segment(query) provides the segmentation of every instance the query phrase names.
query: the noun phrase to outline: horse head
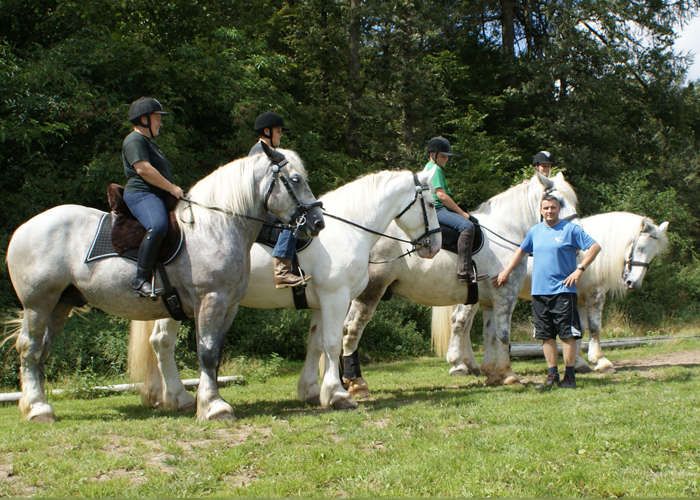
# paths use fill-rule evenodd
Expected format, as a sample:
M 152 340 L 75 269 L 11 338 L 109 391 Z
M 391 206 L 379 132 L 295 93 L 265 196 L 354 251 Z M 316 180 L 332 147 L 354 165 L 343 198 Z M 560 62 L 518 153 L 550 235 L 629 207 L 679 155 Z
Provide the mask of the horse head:
M 533 181 L 538 182 L 544 189 L 542 196 L 546 194 L 550 194 L 558 199 L 561 209 L 559 217 L 562 219 L 571 221 L 571 220 L 579 217 L 576 212 L 577 202 L 577 197 L 572 187 L 564 178 L 561 172 L 557 173 L 555 177 L 549 178 L 536 171 Z M 539 201 L 537 212 L 539 213 Z
M 668 222 L 663 222 L 661 225 L 657 226 L 649 219 L 645 217 L 642 220 L 639 233 L 629 246 L 629 251 L 626 255 L 625 265 L 622 277 L 623 286 L 627 290 L 637 290 L 642 286 L 642 281 L 653 258 L 666 250 L 668 246 L 668 238 L 667 234 Z
M 422 258 L 433 258 L 441 248 L 442 242 L 442 235 L 436 213 L 434 200 L 430 195 L 434 190 L 431 180 L 432 175 L 426 171 L 412 176 L 410 188 L 412 199 L 394 220 L 401 230 L 419 246 L 418 255 Z
M 296 153 L 288 150 L 275 150 L 263 142 L 262 146 L 268 161 L 268 170 L 270 174 L 269 184 L 265 187 L 264 200 L 265 208 L 276 215 L 285 222 L 296 225 L 296 236 L 300 238 L 316 237 L 325 226 L 321 202 L 316 200 L 306 180 L 306 173 L 302 161 Z

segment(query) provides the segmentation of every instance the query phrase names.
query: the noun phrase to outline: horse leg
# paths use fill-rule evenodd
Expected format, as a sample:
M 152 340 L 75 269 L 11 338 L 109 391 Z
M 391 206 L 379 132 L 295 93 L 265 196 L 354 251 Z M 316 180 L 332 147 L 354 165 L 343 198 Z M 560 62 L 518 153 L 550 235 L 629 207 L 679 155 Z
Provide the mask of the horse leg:
M 605 289 L 602 287 L 597 287 L 594 292 L 586 297 L 586 311 L 588 320 L 589 336 L 589 340 L 588 359 L 590 363 L 595 363 L 594 371 L 603 373 L 616 372 L 613 364 L 605 357 L 600 346 L 600 336 L 602 328 L 602 313 L 604 305 L 605 295 Z
M 495 300 L 493 309 L 482 308 L 484 319 L 484 357 L 482 363 L 482 368 L 487 374 L 485 385 L 490 386 L 518 384 L 520 380 L 512 370 L 510 363 L 510 323 L 516 299 L 515 294 L 511 300 Z
M 323 336 L 322 332 L 321 311 L 314 308 L 312 314 L 308 338 L 308 345 L 306 358 L 298 384 L 297 388 L 299 400 L 308 404 L 319 406 L 321 405 L 320 394 L 320 388 L 318 383 L 319 361 L 323 351 Z
M 54 338 L 63 327 L 74 306 L 59 302 L 50 313 L 25 308 L 21 331 L 16 343 L 21 362 L 21 381 L 23 394 L 18 405 L 23 418 L 32 421 L 46 423 L 52 423 L 57 421 L 53 408 L 48 402 L 45 391 L 45 374 L 44 367 Z
M 321 314 L 323 341 L 323 350 L 326 357 L 325 370 L 321 387 L 320 398 L 322 406 L 337 409 L 350 409 L 355 408 L 359 405 L 342 386 L 339 369 L 339 360 L 342 349 L 342 335 L 343 321 L 350 305 L 350 296 L 341 296 L 339 292 L 324 298 L 321 302 Z
M 174 357 L 174 350 L 177 339 L 177 332 L 182 322 L 171 319 L 157 320 L 149 341 L 157 357 L 159 374 L 158 379 L 162 387 L 162 399 L 163 407 L 167 409 L 186 412 L 194 409 L 196 405 L 196 398 L 186 390 L 180 377 Z
M 238 308 L 238 304 L 232 307 L 230 312 L 226 313 L 225 295 L 216 293 L 209 293 L 203 297 L 195 318 L 197 329 L 197 353 L 199 361 L 200 379 L 196 398 L 197 402 L 197 409 L 196 416 L 197 420 L 215 420 L 236 419 L 232 408 L 220 395 L 217 382 L 218 368 L 221 357 L 224 339 L 227 331 L 236 315 Z
M 592 370 L 582 355 L 582 339 L 588 327 L 588 316 L 585 304 L 585 299 L 582 295 L 582 300 L 578 302 L 578 309 L 580 320 L 582 337 L 576 340 L 576 358 L 574 368 L 575 373 L 590 373 Z
M 345 358 L 351 358 L 356 351 L 365 327 L 371 319 L 381 298 L 387 289 L 384 285 L 377 287 L 368 287 L 357 299 L 353 300 L 343 325 L 343 354 Z M 359 360 L 355 358 L 352 367 L 348 366 L 347 359 L 344 368 L 343 381 L 348 384 L 348 392 L 354 397 L 370 397 L 370 392 L 366 380 L 361 376 Z
M 450 370 L 450 375 L 457 376 L 465 376 L 469 374 L 477 376 L 481 375 L 480 367 L 474 356 L 471 344 L 470 335 L 470 331 L 473 321 L 475 315 L 478 310 L 478 304 L 470 305 L 466 305 L 460 304 L 455 307 L 451 317 L 451 331 L 449 344 L 446 356 L 447 361 L 453 365 Z

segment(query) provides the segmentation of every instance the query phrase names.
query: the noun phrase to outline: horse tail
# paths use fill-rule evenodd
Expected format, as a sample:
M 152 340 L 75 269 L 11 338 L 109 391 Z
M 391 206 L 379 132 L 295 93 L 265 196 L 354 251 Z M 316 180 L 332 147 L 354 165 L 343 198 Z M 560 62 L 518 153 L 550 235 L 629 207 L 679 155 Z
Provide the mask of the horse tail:
M 24 310 L 12 310 L 11 313 L 14 317 L 8 317 L 0 321 L 0 324 L 4 325 L 3 333 L 0 339 L 0 348 L 10 341 L 16 341 L 21 333 L 24 316 Z
M 149 341 L 151 334 L 156 326 L 156 321 L 132 321 L 130 331 L 129 352 L 128 354 L 130 378 L 133 383 L 145 382 L 153 368 L 157 366 L 157 358 L 153 349 Z
M 448 349 L 451 332 L 451 316 L 456 306 L 445 306 L 443 307 L 432 307 L 431 335 L 431 341 L 433 352 L 439 357 L 444 357 Z

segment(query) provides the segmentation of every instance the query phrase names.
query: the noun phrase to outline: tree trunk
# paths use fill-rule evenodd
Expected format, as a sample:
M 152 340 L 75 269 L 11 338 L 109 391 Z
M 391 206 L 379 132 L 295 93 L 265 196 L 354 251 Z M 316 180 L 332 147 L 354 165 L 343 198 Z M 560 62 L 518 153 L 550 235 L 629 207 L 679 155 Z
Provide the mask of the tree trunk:
M 349 72 L 349 102 L 347 148 L 347 153 L 350 158 L 358 158 L 360 154 L 359 137 L 359 131 L 360 121 L 356 107 L 359 96 L 360 59 L 359 55 L 360 37 L 360 17 L 359 13 L 360 5 L 360 0 L 350 0 L 349 46 L 349 59 L 350 63 Z

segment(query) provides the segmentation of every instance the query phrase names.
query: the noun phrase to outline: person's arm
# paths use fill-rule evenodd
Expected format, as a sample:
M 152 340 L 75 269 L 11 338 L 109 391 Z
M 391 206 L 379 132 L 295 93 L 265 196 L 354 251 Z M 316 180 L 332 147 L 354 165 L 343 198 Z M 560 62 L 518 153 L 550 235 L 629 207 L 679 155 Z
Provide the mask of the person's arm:
M 504 284 L 508 281 L 510 274 L 515 267 L 517 267 L 528 254 L 519 247 L 515 252 L 510 262 L 502 272 L 497 276 L 492 279 L 493 286 L 497 288 Z
M 436 188 L 435 191 L 437 197 L 440 202 L 444 204 L 446 208 L 465 217 L 465 218 L 470 219 L 470 215 L 462 210 L 446 192 L 444 188 Z
M 165 191 L 171 194 L 178 199 L 184 197 L 184 193 L 182 189 L 173 183 L 169 182 L 160 172 L 147 161 L 137 161 L 133 166 L 137 174 L 148 183 Z
M 588 268 L 588 267 L 595 259 L 601 249 L 600 245 L 595 241 L 589 248 L 586 252 L 581 264 L 584 268 Z M 577 268 L 564 280 L 564 285 L 568 287 L 576 286 L 579 278 L 580 278 L 584 271 Z

